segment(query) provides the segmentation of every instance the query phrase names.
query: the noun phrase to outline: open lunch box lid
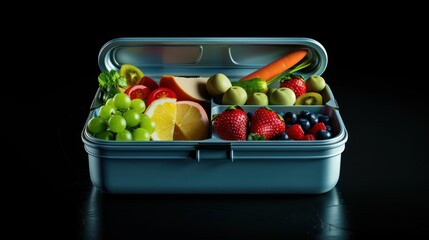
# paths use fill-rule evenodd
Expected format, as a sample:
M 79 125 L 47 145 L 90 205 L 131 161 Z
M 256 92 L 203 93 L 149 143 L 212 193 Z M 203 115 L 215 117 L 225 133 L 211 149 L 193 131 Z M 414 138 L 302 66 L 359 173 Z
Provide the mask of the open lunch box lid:
M 314 64 L 296 73 L 306 78 L 312 75 L 321 75 L 327 66 L 328 58 L 326 51 L 320 43 L 310 38 L 273 38 L 251 37 L 240 37 L 230 38 L 224 37 L 210 38 L 206 37 L 200 38 L 157 38 L 125 37 L 111 40 L 102 47 L 99 53 L 99 66 L 101 71 L 119 70 L 122 64 L 132 64 L 141 69 L 147 75 L 158 80 L 163 74 L 182 76 L 209 76 L 221 72 L 232 80 L 236 80 L 295 50 L 304 48 L 309 50 L 306 57 L 312 59 Z

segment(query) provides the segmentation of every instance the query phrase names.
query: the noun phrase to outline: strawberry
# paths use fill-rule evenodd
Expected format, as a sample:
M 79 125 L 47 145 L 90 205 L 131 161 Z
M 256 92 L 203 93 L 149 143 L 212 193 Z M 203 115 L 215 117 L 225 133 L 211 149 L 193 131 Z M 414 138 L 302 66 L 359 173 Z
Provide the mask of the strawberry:
M 286 128 L 286 133 L 287 133 L 290 139 L 297 140 L 302 140 L 304 137 L 304 132 L 300 124 L 297 123 L 292 125 L 287 129 Z
M 220 138 L 224 140 L 246 140 L 247 136 L 247 130 L 248 116 L 244 110 L 238 106 L 230 106 L 219 114 L 213 116 L 213 128 Z
M 316 140 L 315 136 L 313 134 L 307 133 L 309 134 L 305 134 L 301 140 Z
M 306 86 L 305 81 L 303 76 L 299 75 L 295 75 L 291 74 L 291 75 L 287 77 L 282 79 L 280 83 L 280 87 L 286 87 L 291 89 L 295 93 L 296 97 L 298 97 L 303 94 L 306 93 Z
M 261 107 L 256 110 L 253 114 L 251 119 L 250 128 L 250 136 L 251 140 L 264 140 L 262 139 L 269 140 L 274 139 L 277 135 L 285 131 L 286 126 L 283 117 L 269 107 Z
M 310 130 L 310 133 L 315 136 L 316 136 L 317 132 L 321 130 L 326 130 L 326 125 L 322 122 L 318 122 L 317 124 L 316 122 Z

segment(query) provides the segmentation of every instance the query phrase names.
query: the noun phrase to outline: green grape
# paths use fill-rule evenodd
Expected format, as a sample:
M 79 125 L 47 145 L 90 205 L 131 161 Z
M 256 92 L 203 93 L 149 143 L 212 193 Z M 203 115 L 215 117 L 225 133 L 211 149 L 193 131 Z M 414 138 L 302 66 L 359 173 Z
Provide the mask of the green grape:
M 140 141 L 149 141 L 150 139 L 151 134 L 145 129 L 143 128 L 136 128 L 132 133 L 133 140 Z
M 155 131 L 156 125 L 155 121 L 148 116 L 149 115 L 144 114 L 140 114 L 140 118 L 139 127 L 145 129 L 151 134 Z
M 125 120 L 124 117 L 117 115 L 112 115 L 108 121 L 108 126 L 111 131 L 117 133 L 124 131 L 127 125 Z
M 116 134 L 116 140 L 119 141 L 131 141 L 133 138 L 132 133 L 128 130 L 126 129 Z
M 145 103 L 142 99 L 138 98 L 135 98 L 131 100 L 130 108 L 133 109 L 137 110 L 138 113 L 142 113 L 144 112 L 146 108 L 146 104 Z
M 123 115 L 121 111 L 117 110 L 115 111 L 115 115 L 122 116 Z
M 108 120 L 113 114 L 114 116 L 116 111 L 115 109 L 112 105 L 104 105 L 100 108 L 99 115 L 99 116 L 106 120 Z
M 94 135 L 102 132 L 106 130 L 106 120 L 99 116 L 97 116 L 90 119 L 87 125 L 87 129 L 89 132 L 90 133 Z
M 120 92 L 121 93 L 117 93 L 113 98 L 113 102 L 115 106 L 118 110 L 125 110 L 129 108 L 131 103 L 131 99 L 130 98 L 126 93 Z
M 115 107 L 115 111 L 116 109 L 115 104 L 114 106 L 113 98 L 109 98 L 106 102 L 105 105 L 110 105 L 114 107 Z
M 95 137 L 103 140 L 114 140 L 114 136 L 113 132 L 106 130 L 104 131 L 103 131 L 97 134 L 95 134 Z
M 137 126 L 139 124 L 140 120 L 140 114 L 134 109 L 128 109 L 128 110 L 124 112 L 122 116 L 126 121 L 126 125 L 131 128 Z

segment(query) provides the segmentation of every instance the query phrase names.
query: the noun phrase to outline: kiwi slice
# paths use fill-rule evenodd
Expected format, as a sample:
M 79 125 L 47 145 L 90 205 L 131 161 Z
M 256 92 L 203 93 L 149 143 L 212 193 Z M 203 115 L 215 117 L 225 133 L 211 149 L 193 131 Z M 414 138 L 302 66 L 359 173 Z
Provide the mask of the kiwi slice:
M 295 104 L 296 105 L 322 105 L 323 103 L 323 98 L 321 94 L 316 92 L 308 92 L 301 95 L 296 99 Z
M 133 65 L 129 64 L 123 64 L 120 69 L 119 71 L 119 75 L 125 77 L 128 86 L 130 86 L 136 84 L 144 75 L 142 71 L 137 67 Z

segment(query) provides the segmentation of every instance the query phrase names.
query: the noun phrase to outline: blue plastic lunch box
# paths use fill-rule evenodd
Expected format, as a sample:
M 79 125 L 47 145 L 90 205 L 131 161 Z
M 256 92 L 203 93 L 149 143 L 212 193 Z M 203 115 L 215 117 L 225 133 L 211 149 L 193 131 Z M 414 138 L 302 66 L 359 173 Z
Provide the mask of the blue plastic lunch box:
M 340 177 L 341 156 L 348 138 L 348 134 L 327 79 L 327 86 L 322 94 L 325 100 L 324 105 L 291 106 L 269 105 L 275 110 L 284 112 L 291 111 L 298 113 L 302 110 L 325 114 L 332 118 L 334 137 L 326 140 L 304 141 L 228 141 L 220 139 L 211 128 L 208 139 L 196 141 L 111 141 L 98 139 L 90 135 L 85 128 L 89 119 L 95 115 L 102 104 L 100 88 L 97 90 L 89 110 L 88 118 L 81 133 L 83 144 L 88 156 L 90 177 L 93 185 L 102 192 L 118 194 L 299 194 L 318 194 L 327 192 L 334 188 Z M 146 38 L 134 37 L 114 39 L 106 43 L 99 52 L 99 63 L 100 71 L 118 70 L 122 64 L 129 63 L 139 67 L 146 75 L 158 80 L 163 75 L 190 76 L 209 76 L 222 72 L 233 81 L 252 72 L 297 48 L 305 48 L 309 50 L 308 54 L 314 61 L 312 67 L 296 74 L 302 75 L 306 78 L 313 74 L 322 75 L 327 65 L 328 59 L 326 51 L 320 43 L 311 38 L 241 38 Z M 219 113 L 228 107 L 210 101 L 202 103 L 209 116 Z M 243 105 L 244 111 L 255 111 L 259 106 Z

